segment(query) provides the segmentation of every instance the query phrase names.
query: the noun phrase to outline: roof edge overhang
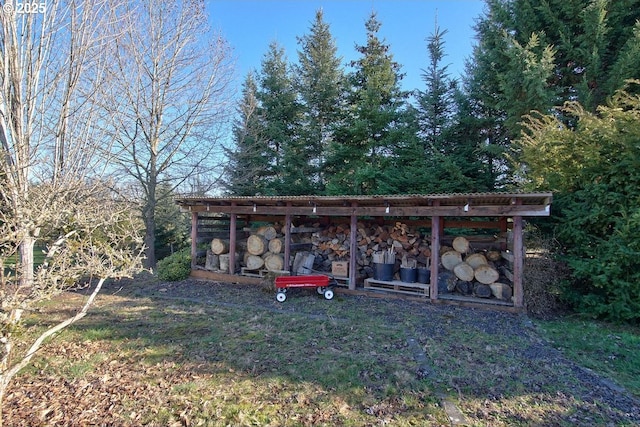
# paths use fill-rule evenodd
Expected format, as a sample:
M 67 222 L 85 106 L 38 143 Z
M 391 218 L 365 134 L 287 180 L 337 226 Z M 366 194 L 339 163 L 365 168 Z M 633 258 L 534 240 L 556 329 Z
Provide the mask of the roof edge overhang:
M 360 196 L 355 195 L 333 196 L 242 196 L 184 197 L 176 198 L 176 203 L 187 211 L 226 214 L 283 216 L 288 215 L 315 216 L 378 216 L 401 217 L 463 216 L 549 216 L 553 196 L 552 192 L 521 193 L 492 192 L 487 193 L 418 194 L 402 195 L 382 195 Z

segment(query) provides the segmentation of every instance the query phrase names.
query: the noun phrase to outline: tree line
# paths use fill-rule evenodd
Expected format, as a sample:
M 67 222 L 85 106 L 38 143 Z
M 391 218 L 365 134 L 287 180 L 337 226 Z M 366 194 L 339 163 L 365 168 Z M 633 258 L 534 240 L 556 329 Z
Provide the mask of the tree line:
M 563 298 L 583 312 L 612 319 L 637 321 L 640 317 L 640 256 L 637 239 L 640 192 L 636 178 L 638 167 L 638 84 L 633 79 L 640 79 L 640 2 L 636 0 L 548 0 L 486 0 L 484 12 L 475 22 L 476 42 L 461 79 L 452 78 L 446 64 L 445 30 L 436 26 L 427 38 L 422 87 L 409 92 L 401 90 L 402 68 L 393 58 L 392 47 L 379 37 L 381 23 L 374 11 L 365 24 L 366 44 L 356 46 L 357 59 L 344 65 L 321 9 L 317 12 L 308 33 L 298 38 L 297 62 L 289 62 L 283 48 L 272 42 L 259 68 L 246 76 L 233 130 L 233 146 L 227 150 L 229 161 L 224 177 L 226 193 L 237 195 L 315 195 L 474 192 L 501 190 L 554 191 L 553 217 L 537 225 L 560 242 L 562 259 L 570 265 L 574 276 L 563 286 Z

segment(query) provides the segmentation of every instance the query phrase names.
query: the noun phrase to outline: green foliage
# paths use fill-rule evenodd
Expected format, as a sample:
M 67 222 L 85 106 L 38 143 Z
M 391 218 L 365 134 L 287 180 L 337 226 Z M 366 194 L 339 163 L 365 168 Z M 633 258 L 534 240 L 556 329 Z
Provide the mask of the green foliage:
M 347 101 L 349 111 L 342 123 L 336 128 L 334 141 L 330 144 L 327 156 L 327 194 L 380 194 L 382 189 L 381 184 L 386 174 L 392 170 L 394 149 L 403 139 L 406 124 L 403 120 L 407 94 L 400 89 L 400 65 L 394 61 L 388 45 L 378 35 L 381 25 L 373 12 L 365 25 L 367 33 L 367 41 L 365 45 L 355 47 L 361 56 L 350 65 L 355 69 L 349 76 L 351 87 Z M 401 173 L 402 169 L 394 172 Z
M 161 259 L 171 254 L 188 246 L 190 235 L 190 227 L 191 223 L 190 215 L 180 211 L 180 208 L 175 203 L 172 197 L 164 197 L 158 200 L 155 211 L 156 228 L 155 231 L 155 252 L 157 259 Z M 159 193 L 163 193 L 171 189 L 161 184 Z
M 575 128 L 570 129 L 553 116 L 529 117 L 525 123 L 527 131 L 520 141 L 522 158 L 526 165 L 527 186 L 531 189 L 547 188 L 557 192 L 554 207 L 558 238 L 565 248 L 564 256 L 573 273 L 573 280 L 565 288 L 565 296 L 579 311 L 592 316 L 618 321 L 640 322 L 640 212 L 640 100 L 640 96 L 621 91 L 616 94 L 609 106 L 599 108 L 598 114 L 589 113 L 576 103 L 567 104 L 563 112 L 576 122 Z
M 266 193 L 269 179 L 271 175 L 270 164 L 272 157 L 263 139 L 261 132 L 261 125 L 256 79 L 253 73 L 249 73 L 243 83 L 242 98 L 237 109 L 238 116 L 233 125 L 233 136 L 234 148 L 225 150 L 229 161 L 225 167 L 224 185 L 228 193 L 240 196 L 246 196 Z
M 187 279 L 189 277 L 191 269 L 191 262 L 190 249 L 183 249 L 182 251 L 176 252 L 169 256 L 164 258 L 157 263 L 157 270 L 158 278 L 164 281 L 178 281 Z
M 334 130 L 343 115 L 343 94 L 346 83 L 344 73 L 341 67 L 341 58 L 337 56 L 337 47 L 328 25 L 324 20 L 323 10 L 319 9 L 308 34 L 297 39 L 301 49 L 298 52 L 299 65 L 295 66 L 295 85 L 300 98 L 302 116 L 300 128 L 298 129 L 299 145 L 302 149 L 293 160 L 299 159 L 296 165 L 298 173 L 309 183 L 306 194 L 315 194 L 324 190 L 324 158 L 328 144 L 334 139 Z

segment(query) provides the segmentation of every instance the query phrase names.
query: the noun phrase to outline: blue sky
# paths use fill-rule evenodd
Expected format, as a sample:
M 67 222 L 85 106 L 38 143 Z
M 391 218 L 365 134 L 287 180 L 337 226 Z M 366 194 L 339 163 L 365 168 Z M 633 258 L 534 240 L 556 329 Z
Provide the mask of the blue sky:
M 366 44 L 366 34 L 364 25 L 372 10 L 377 12 L 378 19 L 382 25 L 379 35 L 391 46 L 391 52 L 406 74 L 403 84 L 404 89 L 424 89 L 421 74 L 428 64 L 426 40 L 434 31 L 436 20 L 441 30 L 446 30 L 444 64 L 448 64 L 451 75 L 456 78 L 463 72 L 465 59 L 469 57 L 475 42 L 473 27 L 476 18 L 482 13 L 484 4 L 481 0 L 258 0 L 207 0 L 207 6 L 212 26 L 221 32 L 234 49 L 234 54 L 237 60 L 237 79 L 240 83 L 251 69 L 259 70 L 262 59 L 272 41 L 276 41 L 285 49 L 289 62 L 297 62 L 298 37 L 308 34 L 317 10 L 323 8 L 324 19 L 329 25 L 344 65 L 359 56 L 353 46 Z

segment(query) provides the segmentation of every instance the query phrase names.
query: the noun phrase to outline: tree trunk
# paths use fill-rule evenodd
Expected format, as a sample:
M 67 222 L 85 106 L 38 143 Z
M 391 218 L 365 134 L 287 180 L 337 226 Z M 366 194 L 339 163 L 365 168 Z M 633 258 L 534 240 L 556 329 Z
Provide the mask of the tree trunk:
M 145 268 L 151 269 L 155 269 L 156 264 L 155 245 L 155 213 L 154 215 L 155 208 L 155 204 L 148 201 L 145 213 L 144 214 L 145 234 L 144 238 L 145 252 L 146 257 L 144 263 Z
M 35 238 L 30 235 L 29 230 L 25 230 L 23 239 L 19 247 L 19 263 L 18 270 L 20 275 L 19 278 L 19 284 L 22 286 L 29 286 L 33 283 L 34 275 L 34 256 L 33 252 L 35 243 Z

